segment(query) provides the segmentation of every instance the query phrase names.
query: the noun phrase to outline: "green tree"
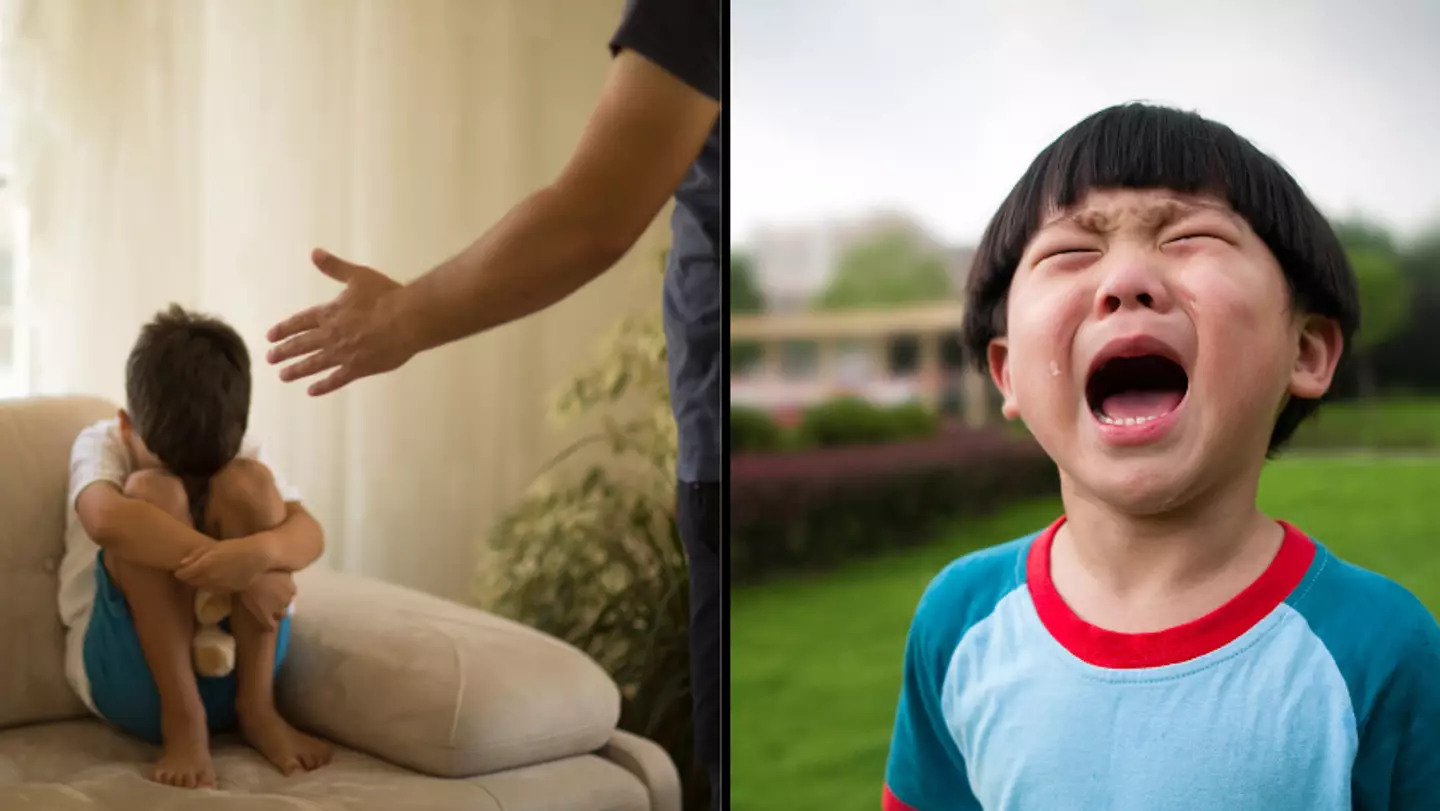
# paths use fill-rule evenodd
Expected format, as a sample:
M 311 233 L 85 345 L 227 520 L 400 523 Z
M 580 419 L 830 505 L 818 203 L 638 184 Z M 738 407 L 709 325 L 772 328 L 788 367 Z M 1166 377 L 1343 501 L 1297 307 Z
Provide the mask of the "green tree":
M 818 308 L 829 310 L 896 307 L 945 299 L 952 296 L 952 284 L 942 256 L 923 247 L 914 236 L 903 231 L 896 230 L 883 233 L 874 239 L 856 246 L 843 256 L 830 283 L 822 292 L 815 303 Z
M 1440 223 L 1436 223 L 1403 246 L 1400 255 L 1400 271 L 1406 282 L 1410 311 L 1407 327 L 1376 353 L 1377 375 L 1388 382 L 1392 377 L 1413 390 L 1440 393 L 1440 356 L 1433 351 L 1440 343 Z
M 754 276 L 752 257 L 747 254 L 732 250 L 728 269 L 730 302 L 729 306 L 731 315 L 757 314 L 764 311 L 764 297 Z M 733 341 L 730 346 L 730 366 L 732 370 L 742 373 L 755 365 L 761 357 L 761 346 L 751 341 Z
M 754 275 L 753 261 L 749 255 L 732 250 L 728 267 L 730 301 L 729 306 L 731 314 L 739 315 L 761 313 L 764 309 L 764 299 Z
M 1355 250 L 1370 249 L 1392 254 L 1397 253 L 1397 246 L 1394 237 L 1382 226 L 1361 217 L 1353 217 L 1333 223 L 1334 230 L 1347 252 Z
M 1359 285 L 1363 327 L 1356 337 L 1356 348 L 1360 351 L 1368 351 L 1387 342 L 1406 327 L 1410 313 L 1409 302 L 1409 286 L 1401 270 L 1398 255 L 1371 249 L 1347 251 Z
M 1336 225 L 1336 229 L 1355 274 L 1359 289 L 1362 318 L 1362 327 L 1355 340 L 1358 381 L 1362 397 L 1371 398 L 1378 390 L 1374 360 L 1375 350 L 1406 329 L 1411 313 L 1409 285 L 1401 267 L 1400 256 L 1393 239 L 1385 230 L 1371 223 L 1353 220 Z

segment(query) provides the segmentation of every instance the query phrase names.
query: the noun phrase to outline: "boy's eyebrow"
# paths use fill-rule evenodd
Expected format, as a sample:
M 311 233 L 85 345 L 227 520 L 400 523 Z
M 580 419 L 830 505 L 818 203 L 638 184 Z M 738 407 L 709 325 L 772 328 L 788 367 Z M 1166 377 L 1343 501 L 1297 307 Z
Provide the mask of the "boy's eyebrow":
M 1213 211 L 1221 214 L 1232 220 L 1237 216 L 1225 206 L 1218 203 L 1184 201 L 1179 199 L 1167 198 L 1159 200 L 1148 201 L 1132 207 L 1141 223 L 1148 227 L 1158 230 L 1202 211 Z M 1059 213 L 1042 223 L 1037 233 L 1055 225 L 1068 224 L 1090 233 L 1101 234 L 1115 230 L 1115 219 L 1112 209 L 1079 208 Z

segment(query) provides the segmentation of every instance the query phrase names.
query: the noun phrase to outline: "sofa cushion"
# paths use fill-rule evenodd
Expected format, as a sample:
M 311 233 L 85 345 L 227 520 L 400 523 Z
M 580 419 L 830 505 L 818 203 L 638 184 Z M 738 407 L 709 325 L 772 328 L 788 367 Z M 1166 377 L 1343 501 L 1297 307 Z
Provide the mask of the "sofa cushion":
M 17 401 L 0 401 L 0 663 L 0 729 L 17 725 L 84 715 L 86 710 L 70 688 L 64 674 L 64 631 L 57 608 L 58 570 L 64 553 L 63 539 L 70 450 L 76 436 L 84 426 L 114 414 L 115 406 L 103 400 L 84 398 L 37 398 Z
M 0 808 L 11 811 L 340 811 L 644 811 L 651 808 L 645 787 L 628 771 L 598 756 L 586 755 L 477 778 L 447 779 L 424 776 L 353 751 L 340 748 L 331 764 L 315 772 L 286 778 L 248 747 L 232 737 L 217 738 L 212 750 L 219 786 L 213 790 L 186 790 L 157 785 L 144 777 L 158 750 L 94 720 L 53 723 L 0 732 Z
M 296 725 L 348 746 L 431 775 L 455 777 L 490 773 L 596 751 L 606 744 L 620 719 L 619 688 L 598 664 L 574 647 L 513 621 L 409 589 L 364 578 L 314 569 L 297 575 L 298 593 L 289 655 L 277 682 L 277 703 Z

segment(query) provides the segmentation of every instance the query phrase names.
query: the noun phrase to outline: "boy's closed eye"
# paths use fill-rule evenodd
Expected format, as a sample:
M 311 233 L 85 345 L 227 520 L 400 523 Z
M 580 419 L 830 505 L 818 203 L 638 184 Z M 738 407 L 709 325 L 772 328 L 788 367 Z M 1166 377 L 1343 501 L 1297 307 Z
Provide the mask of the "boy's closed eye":
M 1223 234 L 1217 229 L 1181 231 L 1173 235 L 1167 235 L 1160 240 L 1161 249 L 1171 247 L 1186 249 L 1204 248 L 1210 245 L 1225 245 L 1234 246 L 1237 242 L 1235 238 Z M 1104 252 L 1098 246 L 1090 245 L 1058 244 L 1041 248 L 1036 252 L 1035 267 L 1058 259 L 1094 256 L 1098 256 Z
M 1183 229 L 1178 229 L 1172 234 L 1163 235 L 1161 239 L 1161 247 L 1170 246 L 1198 247 L 1208 244 L 1221 244 L 1233 246 L 1238 245 L 1239 239 L 1224 229 L 1209 227 L 1197 228 L 1192 227 Z
M 1087 259 L 1099 258 L 1103 252 L 1099 247 L 1091 245 L 1056 245 L 1058 246 L 1044 248 L 1036 253 L 1036 258 L 1033 265 L 1037 269 L 1043 266 L 1048 268 L 1061 269 L 1077 266 Z

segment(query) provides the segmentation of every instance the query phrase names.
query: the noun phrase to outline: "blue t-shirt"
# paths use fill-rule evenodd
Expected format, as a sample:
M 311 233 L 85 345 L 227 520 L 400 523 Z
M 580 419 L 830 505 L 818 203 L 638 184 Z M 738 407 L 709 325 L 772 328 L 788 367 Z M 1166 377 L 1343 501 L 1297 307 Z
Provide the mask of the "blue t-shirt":
M 1049 578 L 1049 545 L 1062 520 L 1043 532 L 961 558 L 938 574 L 922 598 L 908 637 L 903 683 L 883 794 L 885 811 L 1249 811 L 1430 811 L 1440 808 L 1440 626 L 1420 602 L 1395 582 L 1344 562 L 1288 524 L 1281 550 L 1265 574 L 1233 600 L 1205 617 L 1177 628 L 1146 634 L 1119 634 L 1087 624 L 1067 608 Z
M 687 482 L 712 482 L 721 479 L 720 414 L 725 376 L 721 356 L 722 293 L 719 257 L 721 210 L 720 195 L 722 139 L 719 119 L 677 191 L 672 219 L 672 244 L 668 255 L 663 294 L 663 313 L 671 400 L 678 428 L 678 479 Z M 712 99 L 719 100 L 721 75 L 719 9 L 718 0 L 630 0 L 622 23 L 610 43 L 612 52 L 634 51 Z

